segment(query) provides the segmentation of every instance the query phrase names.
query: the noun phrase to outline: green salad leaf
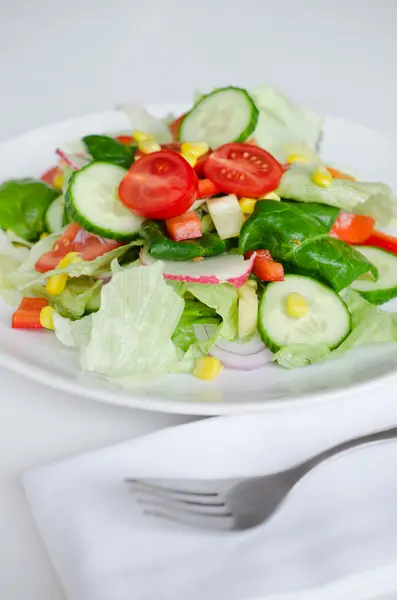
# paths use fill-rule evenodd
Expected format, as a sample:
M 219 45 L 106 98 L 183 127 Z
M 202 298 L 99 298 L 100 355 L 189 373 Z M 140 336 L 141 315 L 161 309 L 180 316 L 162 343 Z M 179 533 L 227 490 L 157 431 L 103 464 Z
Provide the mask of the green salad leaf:
M 321 187 L 315 184 L 312 179 L 313 167 L 294 164 L 283 174 L 277 193 L 283 198 L 304 203 L 320 203 L 339 208 L 349 212 L 360 212 L 379 220 L 384 224 L 390 219 L 396 207 L 396 200 L 390 187 L 382 183 L 371 183 L 360 181 L 352 181 L 340 179 L 334 179 L 331 187 L 327 188 Z
M 240 252 L 244 253 L 250 250 L 268 249 L 274 260 L 282 262 L 288 272 L 311 276 L 325 282 L 337 292 L 348 286 L 359 276 L 370 272 L 377 278 L 377 269 L 361 254 L 350 246 L 327 235 L 337 214 L 331 207 L 298 203 L 270 201 L 256 202 L 253 214 L 243 225 L 240 235 Z
M 12 305 L 18 303 L 21 295 L 9 281 L 9 277 L 26 259 L 29 253 L 29 248 L 24 245 L 22 246 L 18 246 L 14 245 L 13 240 L 18 239 L 0 229 L 0 298 Z
M 199 257 L 204 257 L 217 255 L 223 253 L 227 247 L 226 243 L 215 233 L 205 233 L 201 238 L 177 242 L 169 239 L 165 234 L 164 226 L 158 222 L 147 220 L 142 225 L 140 231 L 141 237 L 147 241 L 149 245 L 149 254 L 154 258 L 161 260 L 176 260 L 174 261 L 189 260 Z
M 158 119 L 152 115 L 142 107 L 136 104 L 122 104 L 117 107 L 126 114 L 130 122 L 131 128 L 133 130 L 139 130 L 153 135 L 158 143 L 162 144 L 165 143 L 172 142 L 172 136 L 168 125 L 164 119 Z
M 340 358 L 346 352 L 364 344 L 387 342 L 397 342 L 397 313 L 386 312 L 364 300 L 358 293 L 350 289 L 341 291 L 341 296 L 347 306 L 352 317 L 352 328 L 350 333 L 338 348 L 332 351 L 325 346 L 314 346 L 303 344 L 294 344 L 282 348 L 273 356 L 273 360 L 282 366 L 291 369 L 321 362 L 330 359 Z
M 238 294 L 237 289 L 228 283 L 218 284 L 202 284 L 190 283 L 186 285 L 186 290 L 190 293 L 202 303 L 215 310 L 222 320 L 222 324 L 219 331 L 219 336 L 231 341 L 235 340 L 238 336 Z
M 182 315 L 172 337 L 173 343 L 185 352 L 187 352 L 192 345 L 196 343 L 196 337 L 194 331 L 193 325 L 199 325 L 210 324 L 219 325 L 221 320 L 216 311 L 212 308 L 196 300 L 186 299 L 184 309 Z
M 36 240 L 44 230 L 44 217 L 47 210 L 51 203 L 59 194 L 59 192 L 45 183 L 37 180 L 26 178 L 27 179 L 12 180 L 6 181 L 0 185 L 0 227 L 5 230 L 10 229 L 17 235 L 26 240 Z
M 259 118 L 254 134 L 255 139 L 258 144 L 276 157 L 282 163 L 286 162 L 289 155 L 297 153 L 307 153 L 317 147 L 319 142 L 323 123 L 323 119 L 311 110 L 297 106 L 277 89 L 269 85 L 262 85 L 249 92 L 259 110 Z M 312 152 L 316 160 L 316 155 Z
M 164 281 L 161 263 L 149 267 L 124 269 L 114 274 L 110 282 L 102 289 L 100 310 L 77 322 L 61 320 L 61 316 L 54 320 L 56 334 L 59 340 L 67 345 L 78 346 L 80 353 L 80 365 L 83 370 L 99 373 L 111 380 L 127 387 L 143 379 L 158 377 L 172 371 L 178 363 L 176 349 L 172 341 L 172 336 L 181 318 L 184 308 L 184 300 Z
M 137 146 L 129 146 L 124 144 L 112 137 L 104 135 L 91 135 L 83 137 L 83 141 L 89 153 L 92 157 L 94 161 L 100 161 L 118 165 L 126 169 L 130 167 L 134 161 Z

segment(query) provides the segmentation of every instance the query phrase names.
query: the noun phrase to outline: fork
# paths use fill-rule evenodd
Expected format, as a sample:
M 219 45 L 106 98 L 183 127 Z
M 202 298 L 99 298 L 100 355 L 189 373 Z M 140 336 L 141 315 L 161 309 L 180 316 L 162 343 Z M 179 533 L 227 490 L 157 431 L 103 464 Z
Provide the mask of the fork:
M 397 427 L 356 438 L 336 445 L 287 470 L 263 476 L 248 478 L 218 479 L 126 479 L 131 493 L 133 494 L 145 515 L 157 517 L 187 526 L 218 531 L 242 531 L 258 526 L 275 513 L 295 485 L 310 471 L 321 463 L 342 452 L 370 443 L 391 439 L 397 437 Z

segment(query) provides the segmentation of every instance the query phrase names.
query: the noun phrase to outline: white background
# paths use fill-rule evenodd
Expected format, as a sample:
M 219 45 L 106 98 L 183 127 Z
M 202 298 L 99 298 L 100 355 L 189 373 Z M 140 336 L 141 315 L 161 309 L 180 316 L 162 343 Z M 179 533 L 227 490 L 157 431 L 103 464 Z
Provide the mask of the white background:
M 395 75 L 397 52 L 397 0 L 335 0 L 331 3 L 323 0 L 168 0 L 67 0 L 0 0 L 0 140 L 64 118 L 112 107 L 118 101 L 132 99 L 150 103 L 190 100 L 194 89 L 206 90 L 226 84 L 249 86 L 264 82 L 276 84 L 297 100 L 321 112 L 342 116 L 377 129 L 397 134 L 397 85 Z M 178 422 L 184 418 L 147 414 L 109 407 L 49 390 L 0 370 L 0 598 L 7 600 L 61 600 L 62 594 L 47 562 L 30 517 L 19 483 L 19 476 L 29 468 Z M 397 423 L 397 414 L 389 417 Z

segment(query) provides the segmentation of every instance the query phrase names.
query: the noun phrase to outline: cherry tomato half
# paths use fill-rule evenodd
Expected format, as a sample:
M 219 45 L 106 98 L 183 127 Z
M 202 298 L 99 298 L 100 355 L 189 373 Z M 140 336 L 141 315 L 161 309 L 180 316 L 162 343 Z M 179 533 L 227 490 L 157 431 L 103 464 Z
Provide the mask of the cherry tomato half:
M 205 176 L 213 181 L 222 192 L 255 198 L 275 190 L 278 186 L 283 173 L 282 167 L 274 157 L 264 150 L 254 145 L 242 143 L 230 143 L 220 147 L 208 157 L 204 165 Z
M 207 153 L 198 158 L 194 169 L 196 173 L 199 178 L 204 177 L 203 166 L 211 152 L 212 151 L 208 151 Z M 181 142 L 171 142 L 169 143 L 161 144 L 162 150 L 170 150 L 175 152 L 180 153 L 181 149 Z M 135 155 L 135 160 L 146 155 L 138 149 Z
M 187 161 L 180 155 L 173 151 L 167 150 L 162 150 L 141 157 L 138 161 L 134 162 L 120 184 L 119 189 L 119 196 L 122 202 L 128 207 L 146 218 L 159 219 L 169 219 L 184 213 L 188 210 L 197 197 L 198 187 L 198 180 L 194 171 Z

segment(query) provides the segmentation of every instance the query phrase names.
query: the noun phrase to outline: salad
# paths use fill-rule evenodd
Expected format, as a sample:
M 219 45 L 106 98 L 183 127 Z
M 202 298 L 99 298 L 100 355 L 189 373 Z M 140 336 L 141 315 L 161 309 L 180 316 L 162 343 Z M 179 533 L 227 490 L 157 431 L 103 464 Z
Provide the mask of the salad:
M 397 341 L 397 315 L 378 307 L 397 295 L 397 239 L 382 231 L 394 217 L 397 202 L 391 189 L 383 183 L 367 182 L 340 168 L 324 163 L 319 153 L 323 120 L 313 112 L 295 105 L 277 90 L 265 84 L 252 91 L 228 86 L 197 97 L 188 113 L 158 120 L 136 105 L 121 107 L 132 122 L 128 132 L 96 132 L 56 149 L 57 163 L 38 179 L 5 180 L 0 186 L 0 296 L 16 307 L 10 326 L 17 329 L 41 329 L 78 353 L 80 369 L 96 373 L 123 386 L 172 373 L 191 373 L 202 380 L 213 380 L 225 368 L 255 370 L 272 361 L 288 369 L 331 360 L 364 343 Z

